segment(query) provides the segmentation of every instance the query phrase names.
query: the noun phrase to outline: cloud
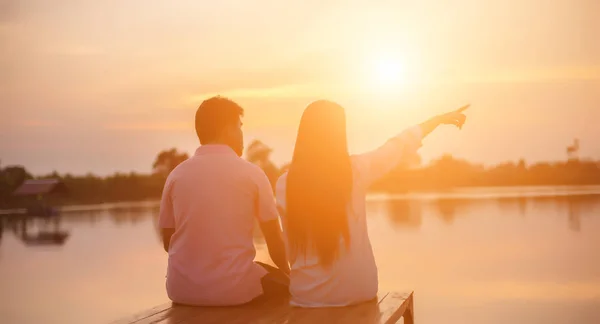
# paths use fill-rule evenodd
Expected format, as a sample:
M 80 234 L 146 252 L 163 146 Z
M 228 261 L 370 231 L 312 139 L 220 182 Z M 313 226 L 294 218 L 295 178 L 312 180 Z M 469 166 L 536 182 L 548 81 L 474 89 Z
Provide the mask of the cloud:
M 103 128 L 107 130 L 124 130 L 147 131 L 175 131 L 190 130 L 190 122 L 132 122 L 130 123 L 108 123 L 103 125 Z
M 0 28 L 4 23 L 8 23 L 16 21 L 17 16 L 17 10 L 18 0 L 0 0 Z
M 54 45 L 42 50 L 46 54 L 60 55 L 69 56 L 85 56 L 100 55 L 105 54 L 104 50 L 98 47 L 88 45 L 80 44 L 69 44 L 67 45 L 57 45 L 59 46 Z
M 219 95 L 230 98 L 241 99 L 248 99 L 273 98 L 277 99 L 282 98 L 293 98 L 309 96 L 318 90 L 315 85 L 308 84 L 292 85 L 283 85 L 271 87 L 257 88 L 236 88 L 214 92 L 196 94 L 189 96 L 186 101 L 189 103 L 197 103 L 211 97 Z
M 479 74 L 475 74 L 459 77 L 458 76 L 457 81 L 479 83 L 525 83 L 547 82 L 560 81 L 573 81 L 600 80 L 600 66 L 558 66 L 535 69 L 516 69 L 497 71 L 493 71 L 487 75 Z
M 60 123 L 56 121 L 52 120 L 21 120 L 23 121 L 18 121 L 16 122 L 17 126 L 28 127 L 53 127 L 60 126 Z
M 302 69 L 298 66 L 287 70 L 267 70 L 250 74 L 241 71 L 238 77 L 216 82 L 206 86 L 200 85 L 199 88 L 207 90 L 187 95 L 183 100 L 183 104 L 197 104 L 203 100 L 212 96 L 219 95 L 235 99 L 297 99 L 315 97 L 336 97 L 341 96 L 371 94 L 374 89 L 364 71 L 355 71 L 346 75 L 331 73 L 331 71 L 295 72 Z M 454 71 L 440 70 L 435 69 L 422 71 L 409 78 L 403 83 L 403 87 L 425 87 L 442 84 L 487 83 L 531 83 L 565 81 L 600 80 L 600 66 L 559 66 L 539 68 L 524 68 L 475 70 L 467 68 L 458 68 Z

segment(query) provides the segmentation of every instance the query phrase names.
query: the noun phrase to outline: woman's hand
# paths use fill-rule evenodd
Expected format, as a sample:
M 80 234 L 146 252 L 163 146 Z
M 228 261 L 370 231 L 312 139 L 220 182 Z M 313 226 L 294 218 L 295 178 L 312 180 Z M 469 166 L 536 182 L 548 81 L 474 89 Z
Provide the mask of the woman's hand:
M 463 112 L 471 105 L 466 105 L 454 111 L 434 117 L 420 125 L 422 132 L 422 136 L 425 137 L 428 135 L 441 124 L 449 124 L 454 125 L 461 129 L 463 125 L 466 120 L 466 116 Z
M 461 129 L 466 120 L 466 116 L 463 112 L 467 109 L 468 109 L 470 105 L 466 105 L 454 111 L 444 114 L 440 115 L 437 117 L 440 124 L 445 124 L 454 125 Z

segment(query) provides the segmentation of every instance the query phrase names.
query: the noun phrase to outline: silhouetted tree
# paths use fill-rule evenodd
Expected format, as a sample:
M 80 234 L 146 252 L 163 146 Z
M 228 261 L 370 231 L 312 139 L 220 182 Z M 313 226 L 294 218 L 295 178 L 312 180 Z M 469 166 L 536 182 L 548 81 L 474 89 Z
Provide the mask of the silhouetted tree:
M 600 162 L 576 159 L 552 163 L 542 162 L 529 165 L 523 160 L 516 162 L 508 162 L 485 168 L 454 157 L 450 155 L 445 155 L 425 166 L 420 166 L 420 158 L 416 156 L 402 162 L 394 170 L 374 184 L 371 191 L 396 192 L 406 192 L 412 190 L 436 190 L 453 187 L 470 186 L 577 185 L 600 184 Z M 51 198 L 50 204 L 81 204 L 126 201 L 154 200 L 160 198 L 166 177 L 175 167 L 188 158 L 188 154 L 172 149 L 160 152 L 154 161 L 152 174 L 118 173 L 105 177 L 101 177 L 91 174 L 76 176 L 69 174 L 61 175 L 55 172 L 37 178 L 57 178 L 62 180 L 68 189 L 68 194 L 64 197 Z M 26 180 L 33 177 L 21 166 L 10 166 L 0 169 L 0 209 L 14 204 L 12 192 Z M 271 149 L 259 140 L 250 143 L 246 155 L 247 160 L 258 165 L 265 171 L 274 187 L 279 175 L 290 167 L 288 163 L 280 169 L 270 161 Z M 453 218 L 452 206 L 443 203 L 438 205 L 447 222 Z
M 0 169 L 0 205 L 7 205 L 9 202 L 12 194 L 25 180 L 33 178 L 31 174 L 22 166 L 8 166 L 3 169 Z
M 273 189 L 274 190 L 277 181 L 282 172 L 270 159 L 270 155 L 272 151 L 272 149 L 259 140 L 253 140 L 249 145 L 246 151 L 246 158 L 248 161 L 257 165 L 263 170 L 269 179 L 270 182 Z
M 260 162 L 269 158 L 272 149 L 265 144 L 259 140 L 253 140 L 248 146 L 246 150 L 246 158 L 249 162 L 254 163 Z
M 153 164 L 153 171 L 158 174 L 167 175 L 173 170 L 181 163 L 189 158 L 188 154 L 184 152 L 178 152 L 176 148 L 171 148 L 173 149 L 161 151 L 157 156 Z

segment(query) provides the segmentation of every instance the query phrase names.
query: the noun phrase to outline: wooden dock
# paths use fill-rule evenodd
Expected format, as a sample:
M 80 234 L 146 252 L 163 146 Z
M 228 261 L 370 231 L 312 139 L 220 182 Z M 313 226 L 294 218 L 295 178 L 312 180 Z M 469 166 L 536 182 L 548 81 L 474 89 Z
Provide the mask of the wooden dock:
M 379 294 L 377 300 L 353 306 L 333 308 L 297 308 L 289 305 L 289 300 L 272 301 L 265 301 L 259 304 L 250 304 L 241 306 L 221 307 L 198 307 L 177 305 L 169 303 L 156 307 L 126 319 L 120 320 L 112 324 L 192 324 L 243 323 L 266 324 L 270 323 L 289 324 L 354 323 L 368 324 L 381 323 L 398 323 L 403 316 L 405 324 L 414 324 L 413 292 L 405 293 L 386 292 Z

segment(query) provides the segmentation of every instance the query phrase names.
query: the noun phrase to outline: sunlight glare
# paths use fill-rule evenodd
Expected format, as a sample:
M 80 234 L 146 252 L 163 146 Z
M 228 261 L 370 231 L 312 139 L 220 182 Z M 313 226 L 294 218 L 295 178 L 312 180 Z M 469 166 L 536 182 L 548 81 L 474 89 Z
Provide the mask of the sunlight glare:
M 376 87 L 379 90 L 394 89 L 396 90 L 405 83 L 404 66 L 400 60 L 392 58 L 379 57 L 372 62 L 371 70 L 372 86 Z

